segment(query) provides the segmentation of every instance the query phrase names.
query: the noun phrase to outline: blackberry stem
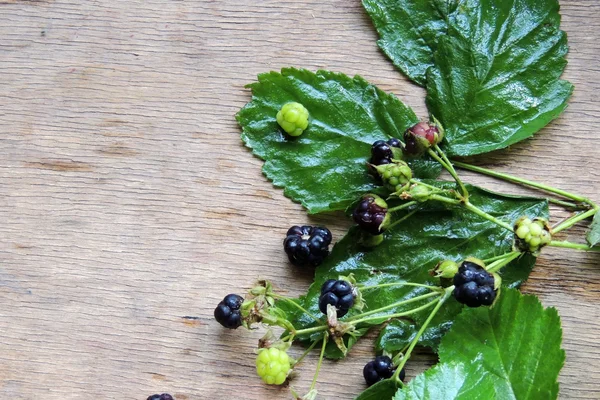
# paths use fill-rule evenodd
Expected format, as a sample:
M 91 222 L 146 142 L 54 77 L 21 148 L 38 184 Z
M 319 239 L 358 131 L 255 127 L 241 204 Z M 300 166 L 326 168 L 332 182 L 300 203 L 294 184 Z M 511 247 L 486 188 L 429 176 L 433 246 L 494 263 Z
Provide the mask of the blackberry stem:
M 438 298 L 420 307 L 403 312 L 386 315 L 370 317 L 363 318 L 356 320 L 352 321 L 353 325 L 357 325 L 360 323 L 367 322 L 373 320 L 380 320 L 385 317 L 385 321 L 395 318 L 401 317 L 413 314 L 417 312 L 421 311 L 430 307 L 440 300 Z
M 279 300 L 284 301 L 293 305 L 304 313 L 311 317 L 311 318 L 317 322 L 320 322 L 320 319 L 315 316 L 300 305 L 293 300 L 284 296 L 278 295 L 273 293 L 269 294 L 274 298 Z
M 314 390 L 318 376 L 319 373 L 321 368 L 324 356 L 324 354 L 329 335 L 326 332 L 323 337 L 323 343 L 319 359 L 313 380 L 310 387 L 309 392 L 313 390 Z
M 468 201 L 469 194 L 467 189 L 459 177 L 451 162 L 447 157 L 445 153 L 441 150 L 437 144 L 432 148 L 428 149 L 428 153 L 446 169 L 454 179 L 462 192 L 462 196 L 465 201 Z
M 454 285 L 445 289 L 445 293 L 440 297 L 436 300 L 437 304 L 419 330 L 417 334 L 410 344 L 407 350 L 399 364 L 392 378 L 396 381 L 401 383 L 399 375 L 404 366 L 410 357 L 413 350 L 426 329 L 430 323 L 441 307 L 450 296 L 454 289 Z
M 411 217 L 419 211 L 418 207 L 417 209 L 414 210 L 406 214 L 406 215 L 390 224 L 387 228 L 387 230 L 390 230 L 395 226 Z
M 408 304 L 429 298 L 433 296 L 439 296 L 439 292 L 430 292 L 420 296 L 415 297 L 405 300 L 399 301 L 377 309 L 362 313 L 348 319 L 347 322 L 351 322 L 358 318 L 360 322 L 367 316 L 379 313 L 399 306 Z
M 507 174 L 494 171 L 465 163 L 455 161 L 454 164 L 460 168 L 505 180 L 510 182 L 532 187 L 558 195 L 581 203 L 585 203 L 595 208 L 598 206 L 587 198 L 559 189 L 550 186 Z
M 410 282 L 395 282 L 391 283 L 388 283 L 376 285 L 368 286 L 358 286 L 361 291 L 381 288 L 397 286 L 404 286 L 421 287 L 436 291 L 440 291 L 440 287 L 414 283 Z
M 408 202 L 398 206 L 390 208 L 388 208 L 388 212 L 394 212 L 402 210 L 418 203 L 417 201 L 412 201 Z
M 303 352 L 303 354 L 295 361 L 294 365 L 299 364 L 310 352 L 323 338 L 316 340 Z
M 598 208 L 594 208 L 583 213 L 580 213 L 569 218 L 551 229 L 551 232 L 554 234 L 566 229 L 570 228 L 578 222 L 586 219 L 593 216 L 598 212 Z
M 507 265 L 514 260 L 519 257 L 522 253 L 518 251 L 514 251 L 512 252 L 506 253 L 503 258 L 498 260 L 487 266 L 486 270 L 491 273 L 497 272 L 498 271 L 502 268 Z
M 549 243 L 549 246 L 556 247 L 564 248 L 568 248 L 578 250 L 587 251 L 600 252 L 600 247 L 597 246 L 593 247 L 583 244 L 574 243 L 567 241 L 556 241 L 554 240 Z
M 461 205 L 477 215 L 494 223 L 512 232 L 513 231 L 513 227 L 507 223 L 500 220 L 475 206 L 467 200 L 463 201 L 449 198 L 442 196 L 433 194 L 430 197 L 431 200 L 436 200 L 444 203 L 458 206 Z

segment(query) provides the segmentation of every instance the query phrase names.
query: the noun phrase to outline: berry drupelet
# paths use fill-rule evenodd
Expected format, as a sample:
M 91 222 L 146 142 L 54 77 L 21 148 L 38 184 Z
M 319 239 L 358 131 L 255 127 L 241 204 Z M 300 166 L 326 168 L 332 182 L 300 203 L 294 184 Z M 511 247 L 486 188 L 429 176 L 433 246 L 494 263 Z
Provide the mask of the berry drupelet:
M 291 263 L 297 266 L 305 266 L 307 265 L 318 266 L 329 253 L 329 248 L 332 238 L 331 232 L 326 227 L 300 226 L 292 226 L 287 232 L 283 243 L 285 251 Z
M 174 399 L 171 395 L 167 393 L 162 393 L 164 394 L 155 394 L 148 397 L 147 400 L 174 400 Z
M 363 373 L 364 378 L 368 386 L 371 386 L 376 383 L 384 379 L 387 379 L 392 377 L 396 368 L 395 368 L 391 359 L 387 356 L 377 356 L 374 360 L 369 362 L 364 366 Z M 403 368 L 399 374 L 399 378 L 403 381 L 405 377 L 405 372 Z
M 270 385 L 280 385 L 284 383 L 291 369 L 291 365 L 289 356 L 285 351 L 272 347 L 273 348 L 259 350 L 256 360 L 256 366 L 257 374 L 262 378 L 264 382 Z
M 329 304 L 336 308 L 337 312 L 337 317 L 340 318 L 344 316 L 354 304 L 354 298 L 353 287 L 349 281 L 330 279 L 324 283 L 321 288 L 321 295 L 319 299 L 319 309 L 323 314 L 327 315 L 327 305 Z
M 387 212 L 387 204 L 383 199 L 376 195 L 372 194 L 366 194 L 362 199 L 353 212 L 353 220 L 365 231 L 373 235 L 378 235 L 383 232 L 389 223 L 390 217 Z
M 240 310 L 240 308 L 243 302 L 243 298 L 236 294 L 229 294 L 218 304 L 214 311 L 214 318 L 223 326 L 230 329 L 235 329 L 242 325 L 242 320 Z
M 483 263 L 478 260 L 467 260 L 462 263 L 453 279 L 455 287 L 453 294 L 457 301 L 470 307 L 479 307 L 483 305 L 487 306 L 492 305 L 496 297 L 495 282 L 494 276 L 483 268 Z

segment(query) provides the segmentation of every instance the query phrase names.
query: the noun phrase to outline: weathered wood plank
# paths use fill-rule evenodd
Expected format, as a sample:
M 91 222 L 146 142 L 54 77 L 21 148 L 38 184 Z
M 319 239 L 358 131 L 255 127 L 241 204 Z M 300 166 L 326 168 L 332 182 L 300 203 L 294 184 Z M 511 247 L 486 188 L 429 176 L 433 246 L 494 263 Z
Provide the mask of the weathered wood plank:
M 167 391 L 182 399 L 244 398 L 249 399 L 289 399 L 288 390 L 263 386 L 254 373 L 254 348 L 260 332 L 223 332 L 211 317 L 215 304 L 228 292 L 244 292 L 257 277 L 271 279 L 281 291 L 297 296 L 310 284 L 311 272 L 299 273 L 287 265 L 280 243 L 288 225 L 309 221 L 303 210 L 271 186 L 260 173 L 261 163 L 242 146 L 233 114 L 250 99 L 243 86 L 264 71 L 291 65 L 313 69 L 324 68 L 362 76 L 397 95 L 425 117 L 424 92 L 400 76 L 375 46 L 376 35 L 358 1 L 337 0 L 241 1 L 101 1 L 88 2 L 0 0 L 0 259 L 0 394 L 14 399 L 53 398 L 104 398 L 143 399 L 151 393 Z M 565 77 L 577 86 L 567 113 L 533 139 L 490 157 L 496 168 L 579 192 L 599 200 L 599 104 L 600 5 L 595 1 L 562 1 L 563 26 L 569 35 L 571 50 Z M 562 250 L 545 251 L 525 290 L 539 295 L 545 304 L 557 306 L 563 318 L 567 363 L 561 376 L 561 399 L 600 399 L 600 348 L 598 344 L 600 279 L 597 256 Z M 361 370 L 373 351 L 366 339 L 341 363 L 326 362 L 318 385 L 325 399 L 348 399 L 363 389 Z M 294 387 L 308 389 L 316 361 L 314 356 L 301 366 Z M 424 353 L 408 365 L 410 378 L 435 360 Z M 348 226 L 330 215 L 316 219 L 331 226 L 338 239 Z M 469 181 L 504 191 L 518 189 L 469 174 Z

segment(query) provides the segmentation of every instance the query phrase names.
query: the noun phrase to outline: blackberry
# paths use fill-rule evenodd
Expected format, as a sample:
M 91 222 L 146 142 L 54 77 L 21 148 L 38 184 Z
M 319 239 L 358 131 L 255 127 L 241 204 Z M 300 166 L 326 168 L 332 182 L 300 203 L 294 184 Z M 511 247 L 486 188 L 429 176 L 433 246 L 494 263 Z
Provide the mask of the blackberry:
M 455 287 L 453 294 L 457 301 L 470 307 L 478 307 L 484 305 L 492 305 L 496 297 L 495 283 L 495 279 L 493 275 L 484 269 L 482 262 L 473 260 L 467 260 L 462 263 L 453 279 Z
M 321 295 L 319 299 L 319 308 L 323 314 L 327 315 L 327 305 L 330 304 L 336 308 L 337 312 L 337 317 L 340 318 L 344 316 L 354 304 L 354 298 L 353 287 L 348 281 L 331 279 L 324 283 L 321 288 Z
M 365 231 L 373 235 L 379 235 L 384 231 L 389 223 L 390 217 L 387 212 L 387 203 L 381 198 L 373 194 L 366 194 L 362 199 L 353 212 L 353 220 Z
M 170 394 L 164 393 L 162 394 L 155 394 L 148 397 L 147 400 L 174 400 L 172 396 Z
M 364 366 L 363 373 L 364 378 L 368 386 L 371 386 L 376 383 L 384 379 L 387 379 L 392 377 L 396 368 L 395 368 L 391 359 L 387 356 L 377 356 L 374 360 L 369 362 Z M 405 372 L 403 368 L 399 374 L 399 378 L 403 381 L 405 377 Z
M 240 310 L 240 308 L 243 302 L 243 298 L 236 294 L 229 294 L 218 304 L 214 311 L 214 318 L 223 326 L 230 329 L 235 329 L 242 325 L 242 320 Z
M 256 359 L 256 366 L 257 374 L 262 378 L 264 382 L 270 385 L 280 385 L 284 383 L 291 369 L 291 365 L 289 357 L 285 351 L 273 347 L 268 349 L 260 349 Z
M 300 136 L 308 126 L 309 114 L 308 110 L 301 104 L 296 102 L 292 102 L 284 105 L 276 115 L 276 119 L 278 123 L 285 132 L 291 136 Z
M 387 164 L 391 163 L 393 158 L 399 158 L 400 154 L 399 150 L 395 155 L 393 148 L 401 148 L 401 144 L 400 140 L 395 138 L 390 138 L 387 142 L 383 140 L 379 140 L 373 143 L 371 149 L 371 157 L 368 164 L 375 166 Z
M 389 146 L 397 148 L 401 148 L 402 146 L 401 142 L 399 139 L 395 138 L 391 138 L 386 142 Z
M 430 123 L 424 122 L 420 122 L 405 131 L 404 136 L 405 147 L 404 149 L 406 153 L 413 155 L 417 155 L 421 154 L 434 145 L 438 144 L 443 140 L 444 132 L 438 122 Z
M 292 226 L 287 232 L 283 243 L 285 251 L 291 263 L 297 266 L 305 266 L 307 265 L 318 266 L 329 253 L 329 248 L 332 238 L 331 232 L 326 227 L 300 226 Z

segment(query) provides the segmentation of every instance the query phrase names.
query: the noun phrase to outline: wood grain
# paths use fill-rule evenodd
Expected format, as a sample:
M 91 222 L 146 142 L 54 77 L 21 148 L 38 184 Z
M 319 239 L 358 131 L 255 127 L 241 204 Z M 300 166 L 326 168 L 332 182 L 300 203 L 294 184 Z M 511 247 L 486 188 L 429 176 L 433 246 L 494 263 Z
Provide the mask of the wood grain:
M 257 73 L 291 65 L 313 69 L 324 68 L 362 76 L 395 94 L 425 117 L 424 91 L 405 80 L 375 47 L 376 35 L 358 1 L 334 0 L 244 1 L 240 0 L 38 1 L 2 0 L 0 4 L 0 370 L 0 395 L 13 399 L 143 399 L 155 392 L 170 392 L 178 399 L 288 399 L 288 389 L 267 387 L 255 376 L 253 351 L 261 332 L 224 332 L 212 319 L 213 306 L 228 292 L 245 292 L 257 278 L 270 279 L 284 294 L 299 295 L 310 285 L 311 271 L 298 273 L 286 263 L 280 242 L 288 225 L 310 221 L 301 207 L 288 200 L 260 174 L 261 162 L 242 146 L 234 115 L 250 98 L 244 85 L 254 80 Z M 562 0 L 562 13 L 571 48 L 565 77 L 577 86 L 567 112 L 533 139 L 486 157 L 493 167 L 600 199 L 599 101 L 600 5 L 597 1 Z M 557 307 L 563 319 L 567 363 L 561 375 L 561 399 L 600 399 L 600 347 L 598 343 L 600 283 L 598 256 L 554 248 L 544 253 L 524 290 L 539 295 L 545 305 Z M 318 389 L 326 399 L 350 399 L 363 389 L 361 370 L 373 351 L 368 340 L 363 340 L 343 362 L 325 362 Z M 313 355 L 299 367 L 294 386 L 301 391 L 308 389 L 316 361 Z M 330 226 L 338 240 L 348 225 L 333 214 L 310 219 Z M 409 363 L 409 378 L 435 362 L 435 357 L 422 353 Z M 468 181 L 498 190 L 520 192 L 511 186 L 467 173 Z M 579 241 L 584 228 L 569 233 L 568 238 Z

